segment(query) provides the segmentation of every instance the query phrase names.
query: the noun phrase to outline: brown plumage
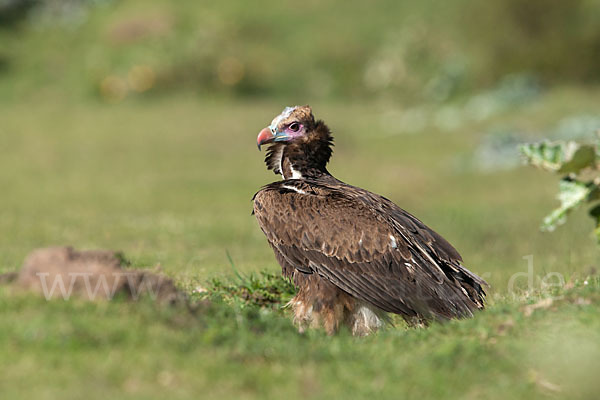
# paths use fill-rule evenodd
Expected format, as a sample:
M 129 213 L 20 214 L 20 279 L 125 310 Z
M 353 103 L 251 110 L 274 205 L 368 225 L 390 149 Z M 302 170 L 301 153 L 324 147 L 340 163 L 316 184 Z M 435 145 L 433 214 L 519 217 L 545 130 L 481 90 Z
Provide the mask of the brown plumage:
M 254 213 L 275 254 L 285 276 L 292 278 L 299 291 L 291 302 L 299 328 L 323 325 L 328 333 L 335 333 L 342 324 L 347 324 L 355 335 L 366 335 L 381 326 L 387 312 L 400 314 L 409 323 L 425 323 L 433 319 L 441 320 L 472 316 L 473 311 L 484 308 L 484 280 L 463 267 L 461 256 L 447 241 L 416 218 L 384 197 L 339 181 L 327 171 L 326 165 L 330 158 L 333 139 L 327 126 L 321 121 L 315 121 L 309 106 L 288 108 L 260 133 L 257 140 L 259 145 L 271 143 L 265 161 L 268 168 L 283 176 L 283 180 L 266 185 L 254 197 Z

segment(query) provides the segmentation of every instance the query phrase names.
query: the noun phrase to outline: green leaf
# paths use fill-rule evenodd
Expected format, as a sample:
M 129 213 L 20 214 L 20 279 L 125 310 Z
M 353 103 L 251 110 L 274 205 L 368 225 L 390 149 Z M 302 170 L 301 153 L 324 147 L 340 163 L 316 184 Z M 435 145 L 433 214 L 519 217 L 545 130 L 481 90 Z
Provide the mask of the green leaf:
M 559 225 L 565 222 L 567 215 L 582 203 L 588 200 L 588 196 L 598 187 L 592 183 L 586 183 L 575 180 L 567 179 L 561 179 L 559 186 L 559 193 L 557 197 L 560 201 L 561 205 L 544 218 L 541 229 L 545 231 L 552 231 Z
M 574 153 L 569 160 L 563 163 L 558 172 L 563 173 L 577 173 L 581 170 L 585 168 L 590 167 L 594 165 L 596 160 L 596 151 L 595 146 L 589 145 L 580 145 L 580 147 L 576 149 Z
M 559 141 L 555 142 L 543 141 L 545 142 L 527 144 L 520 146 L 520 151 L 525 157 L 528 164 L 550 171 L 564 173 L 577 173 L 585 168 L 594 166 L 596 162 L 596 146 L 589 144 L 582 144 L 572 141 Z

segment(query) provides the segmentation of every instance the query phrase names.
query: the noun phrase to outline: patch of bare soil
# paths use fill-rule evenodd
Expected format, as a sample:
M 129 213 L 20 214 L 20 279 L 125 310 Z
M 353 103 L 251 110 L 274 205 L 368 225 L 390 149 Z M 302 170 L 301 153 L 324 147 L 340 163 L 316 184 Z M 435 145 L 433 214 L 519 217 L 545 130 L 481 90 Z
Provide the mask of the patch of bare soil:
M 35 250 L 28 255 L 20 271 L 0 275 L 0 284 L 8 284 L 41 294 L 48 299 L 62 298 L 66 300 L 73 296 L 91 301 L 104 300 L 110 300 L 116 296 L 136 300 L 141 297 L 149 297 L 161 304 L 167 304 L 188 303 L 185 294 L 177 289 L 172 280 L 164 276 L 148 270 L 123 269 L 124 259 L 120 253 L 109 250 L 98 250 L 78 251 L 70 247 L 50 247 Z

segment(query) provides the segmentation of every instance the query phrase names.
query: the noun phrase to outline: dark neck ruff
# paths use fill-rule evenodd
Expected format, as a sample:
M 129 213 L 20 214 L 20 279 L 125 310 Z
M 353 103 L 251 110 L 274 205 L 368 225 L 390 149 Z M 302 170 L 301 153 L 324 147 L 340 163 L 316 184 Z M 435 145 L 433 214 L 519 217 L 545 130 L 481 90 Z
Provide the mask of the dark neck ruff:
M 331 176 L 325 167 L 318 167 L 305 163 L 301 160 L 286 157 L 284 151 L 284 157 L 282 160 L 282 175 L 284 179 L 318 179 L 325 176 Z
M 285 144 L 278 143 L 271 146 L 268 151 L 265 160 L 267 166 L 277 174 L 281 174 L 286 179 L 319 179 L 331 176 L 326 167 L 332 153 L 333 139 L 327 126 L 321 121 L 317 121 L 313 129 L 309 134 L 307 140 L 301 142 Z

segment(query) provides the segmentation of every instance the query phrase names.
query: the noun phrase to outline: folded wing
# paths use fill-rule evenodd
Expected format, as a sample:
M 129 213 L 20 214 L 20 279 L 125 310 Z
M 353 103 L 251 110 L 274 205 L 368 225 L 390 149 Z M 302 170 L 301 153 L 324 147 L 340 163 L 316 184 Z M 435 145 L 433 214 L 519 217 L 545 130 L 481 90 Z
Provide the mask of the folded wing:
M 256 194 L 254 200 L 254 212 L 261 227 L 281 263 L 305 273 L 317 273 L 351 295 L 387 311 L 411 317 L 438 318 L 442 319 L 472 315 L 472 311 L 483 307 L 483 288 L 485 282 L 462 266 L 460 256 L 448 242 L 417 219 L 387 200 L 364 190 L 352 187 L 337 187 L 303 181 L 288 180 L 268 185 Z

